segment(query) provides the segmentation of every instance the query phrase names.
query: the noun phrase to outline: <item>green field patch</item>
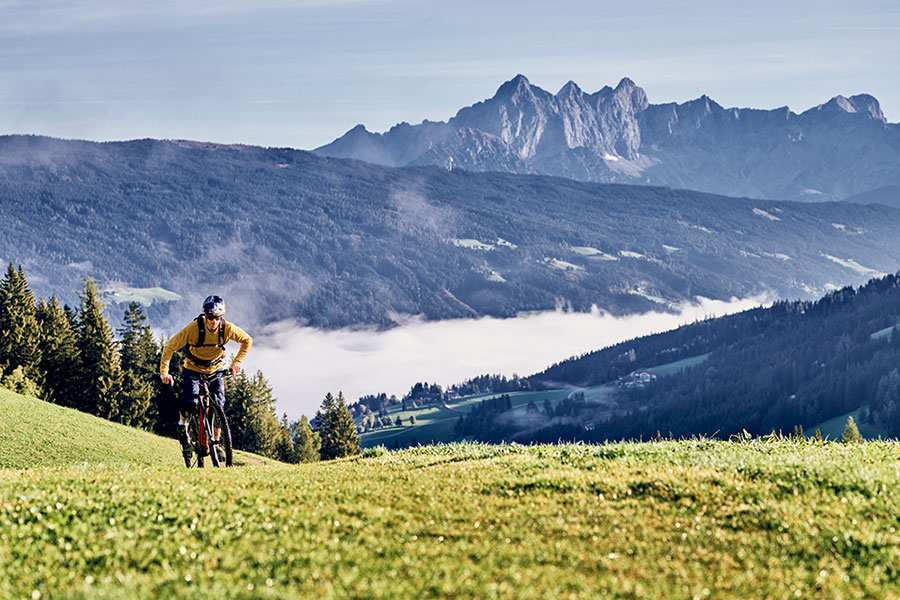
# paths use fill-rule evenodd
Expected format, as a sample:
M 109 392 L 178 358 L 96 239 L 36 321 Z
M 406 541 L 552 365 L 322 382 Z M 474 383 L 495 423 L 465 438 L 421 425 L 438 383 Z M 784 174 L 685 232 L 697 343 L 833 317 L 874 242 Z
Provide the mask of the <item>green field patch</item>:
M 393 423 L 399 415 L 404 424 L 400 426 L 394 425 L 371 430 L 360 435 L 360 444 L 363 449 L 382 445 L 388 448 L 401 447 L 418 444 L 441 443 L 449 443 L 457 440 L 455 429 L 457 420 L 483 400 L 493 398 L 504 394 L 480 394 L 462 398 L 445 404 L 437 404 L 403 411 L 401 404 L 388 407 L 386 413 Z M 549 399 L 554 406 L 569 394 L 569 390 L 549 390 L 530 392 L 509 392 L 513 409 L 524 409 L 532 400 L 540 407 L 545 399 Z M 409 423 L 411 415 L 416 417 L 416 423 L 413 427 Z M 362 418 L 357 418 L 356 423 L 362 423 Z
M 890 340 L 893 334 L 895 327 L 891 326 L 875 332 L 869 337 L 873 340 L 882 339 L 886 338 Z
M 137 302 L 146 306 L 150 306 L 155 302 L 174 302 L 182 299 L 182 296 L 160 287 L 142 288 L 130 287 L 122 283 L 114 282 L 109 284 L 104 288 L 103 292 L 105 300 L 118 304 L 123 303 Z
M 823 437 L 832 440 L 842 440 L 843 431 L 846 427 L 849 417 L 853 418 L 861 435 L 868 440 L 875 440 L 888 438 L 886 431 L 867 423 L 860 422 L 860 416 L 861 408 L 857 409 L 813 426 L 803 432 L 808 437 L 812 437 L 818 429 Z
M 592 403 L 608 402 L 616 399 L 619 393 L 618 388 L 614 385 L 602 385 L 585 388 L 579 391 L 584 394 L 584 401 Z
M 640 288 L 635 289 L 627 291 L 630 294 L 639 296 L 658 304 L 666 304 L 667 302 L 664 298 L 657 296 L 651 294 Z
M 699 439 L 650 443 L 537 446 L 460 444 L 375 453 L 370 457 L 294 466 L 212 470 L 105 468 L 0 470 L 0 597 L 9 598 L 473 598 L 892 598 L 900 595 L 900 581 L 894 575 L 900 536 L 894 525 L 900 506 L 900 472 L 896 469 L 897 443 L 887 442 L 850 445 L 783 440 L 732 442 Z
M 674 374 L 702 363 L 709 357 L 710 353 L 706 353 L 701 355 L 690 357 L 656 366 L 640 370 L 645 371 L 651 371 L 655 372 L 657 376 L 665 376 Z

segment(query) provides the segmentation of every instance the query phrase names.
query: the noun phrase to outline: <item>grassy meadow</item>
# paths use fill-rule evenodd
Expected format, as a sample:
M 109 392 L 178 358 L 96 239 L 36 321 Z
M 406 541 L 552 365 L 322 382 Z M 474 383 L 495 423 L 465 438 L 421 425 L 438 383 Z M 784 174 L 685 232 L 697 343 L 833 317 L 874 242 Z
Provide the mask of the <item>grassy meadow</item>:
M 114 462 L 96 459 L 27 467 L 0 462 L 0 598 L 52 598 L 217 597 L 232 598 L 900 598 L 900 466 L 896 442 L 849 445 L 775 439 L 732 441 L 702 440 L 547 446 L 461 444 L 428 446 L 393 452 L 373 448 L 358 458 L 306 465 L 252 464 L 230 470 L 186 470 L 166 460 L 149 465 L 143 455 Z M 10 422 L 17 397 L 2 393 L 0 401 L 4 424 Z M 63 446 L 86 432 L 73 429 L 53 443 Z M 123 428 L 122 444 L 143 435 Z M 16 446 L 18 438 L 2 437 L 3 447 Z

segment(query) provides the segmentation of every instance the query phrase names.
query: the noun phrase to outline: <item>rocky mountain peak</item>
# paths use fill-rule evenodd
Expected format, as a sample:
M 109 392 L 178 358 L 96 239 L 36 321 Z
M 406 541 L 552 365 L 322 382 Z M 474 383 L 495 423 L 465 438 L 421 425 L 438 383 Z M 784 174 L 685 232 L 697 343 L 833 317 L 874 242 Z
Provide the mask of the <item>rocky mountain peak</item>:
M 582 95 L 583 93 L 580 87 L 573 81 L 569 80 L 558 92 L 556 96 L 561 98 Z
M 617 85 L 615 89 L 616 92 L 623 92 L 631 93 L 639 87 L 634 83 L 634 81 L 627 77 L 623 77 Z
M 624 77 L 612 92 L 612 97 L 618 102 L 630 105 L 631 110 L 634 114 L 643 111 L 649 104 L 645 91 L 634 83 L 630 78 Z
M 528 90 L 532 87 L 529 81 L 523 74 L 519 74 L 510 80 L 502 84 L 498 89 L 494 97 L 494 98 L 509 97 L 519 92 Z
M 870 95 L 838 96 L 797 116 L 786 107 L 773 110 L 724 108 L 707 95 L 682 103 L 650 105 L 644 90 L 628 77 L 588 94 L 570 80 L 553 95 L 519 74 L 502 84 L 493 97 L 463 108 L 450 121 L 415 125 L 402 123 L 383 134 L 369 133 L 361 124 L 336 141 L 315 151 L 322 155 L 356 158 L 387 165 L 434 164 L 466 169 L 549 174 L 593 181 L 637 182 L 685 187 L 727 194 L 809 200 L 809 190 L 816 191 L 818 199 L 836 199 L 895 182 L 899 169 L 881 166 L 892 162 L 884 155 L 896 156 L 900 143 L 900 126 L 886 122 L 878 101 Z M 853 170 L 822 163 L 822 140 L 839 140 L 848 147 L 846 154 L 858 157 Z M 858 124 L 885 123 L 883 131 Z
M 827 102 L 811 109 L 806 112 L 840 112 L 852 114 L 860 114 L 879 121 L 886 122 L 878 100 L 867 94 L 860 94 L 848 98 L 842 95 L 838 95 L 832 98 Z
M 855 108 L 857 112 L 869 115 L 873 119 L 886 122 L 886 120 L 877 99 L 870 95 L 866 94 L 853 95 L 848 99 L 849 103 Z

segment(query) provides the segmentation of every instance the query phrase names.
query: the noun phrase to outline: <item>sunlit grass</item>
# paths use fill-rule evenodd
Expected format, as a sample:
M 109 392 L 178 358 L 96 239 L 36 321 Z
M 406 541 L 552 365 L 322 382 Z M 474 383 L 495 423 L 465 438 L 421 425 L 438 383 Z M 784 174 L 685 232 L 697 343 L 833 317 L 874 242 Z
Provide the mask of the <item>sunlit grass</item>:
M 1 471 L 0 479 L 0 596 L 5 597 L 310 597 L 701 598 L 896 597 L 900 590 L 900 535 L 897 531 L 900 481 L 896 443 L 847 445 L 773 439 L 732 442 L 703 440 L 548 446 L 461 444 L 422 447 L 396 452 L 374 449 L 357 459 L 307 465 L 198 471 L 169 468 L 76 467 Z

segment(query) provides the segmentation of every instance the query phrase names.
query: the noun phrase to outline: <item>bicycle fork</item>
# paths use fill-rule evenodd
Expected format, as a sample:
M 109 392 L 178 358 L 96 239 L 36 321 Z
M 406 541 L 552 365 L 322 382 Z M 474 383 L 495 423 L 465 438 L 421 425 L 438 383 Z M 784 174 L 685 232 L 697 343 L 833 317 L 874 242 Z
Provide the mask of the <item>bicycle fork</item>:
M 217 448 L 219 444 L 219 437 L 216 433 L 215 429 L 212 425 L 210 415 L 211 411 L 209 405 L 201 407 L 200 432 L 200 444 L 208 448 L 209 455 L 215 467 L 219 467 L 220 465 Z M 210 431 L 213 435 L 209 435 Z

